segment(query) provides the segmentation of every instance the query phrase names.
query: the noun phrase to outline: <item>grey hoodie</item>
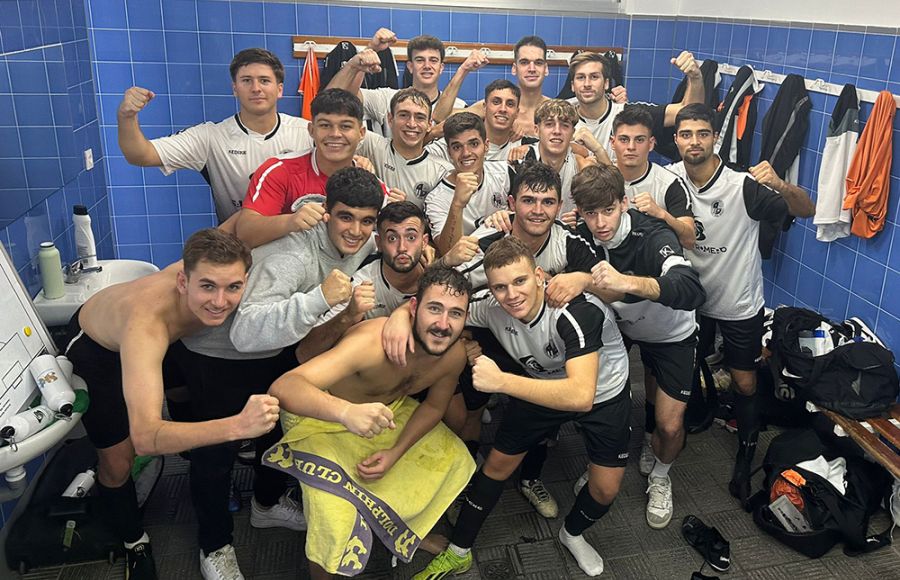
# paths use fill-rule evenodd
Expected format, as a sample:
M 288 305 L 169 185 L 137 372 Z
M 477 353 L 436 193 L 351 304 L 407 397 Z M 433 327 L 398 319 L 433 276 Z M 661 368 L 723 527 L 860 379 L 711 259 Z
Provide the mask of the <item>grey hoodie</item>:
M 309 231 L 291 234 L 253 250 L 254 261 L 244 295 L 235 315 L 230 334 L 231 340 L 238 351 L 262 353 L 268 351 L 275 353 L 300 341 L 315 325 L 317 319 L 329 309 L 320 285 L 334 268 L 350 276 L 356 271 L 368 255 L 375 250 L 374 234 L 355 255 L 342 256 L 328 237 L 325 223 L 321 223 Z

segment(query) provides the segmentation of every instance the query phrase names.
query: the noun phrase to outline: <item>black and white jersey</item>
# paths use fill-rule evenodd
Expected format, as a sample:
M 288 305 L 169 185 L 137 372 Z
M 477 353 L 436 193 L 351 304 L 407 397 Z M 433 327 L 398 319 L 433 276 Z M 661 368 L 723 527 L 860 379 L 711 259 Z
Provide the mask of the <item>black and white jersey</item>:
M 571 195 L 571 186 L 573 178 L 578 172 L 578 165 L 574 155 L 570 149 L 567 153 L 563 164 L 558 173 L 560 177 L 562 190 L 560 193 L 560 215 L 570 211 L 575 210 L 575 205 Z M 522 162 L 533 161 L 541 161 L 539 142 L 529 144 L 530 148 Z
M 680 176 L 650 161 L 647 170 L 641 177 L 633 181 L 625 183 L 625 194 L 633 204 L 636 195 L 645 192 L 649 193 L 657 205 L 676 218 L 692 216 L 690 201 L 687 191 L 687 186 Z
M 432 158 L 428 150 L 424 150 L 417 158 L 407 160 L 395 150 L 391 140 L 368 131 L 356 150 L 357 154 L 367 157 L 372 163 L 376 174 L 388 188 L 396 188 L 404 192 L 407 200 L 414 203 L 424 209 L 425 197 L 440 181 L 447 171 L 443 165 Z
M 256 133 L 242 124 L 238 113 L 218 123 L 205 122 L 168 136 L 151 140 L 162 162 L 161 171 L 167 176 L 179 169 L 192 169 L 201 173 L 211 187 L 218 219 L 222 222 L 241 209 L 252 175 L 267 159 L 289 153 L 306 153 L 312 149 L 313 142 L 308 129 L 309 121 L 279 112 L 275 127 L 267 134 Z
M 472 234 L 485 218 L 499 210 L 508 208 L 508 198 L 510 190 L 510 178 L 507 163 L 484 161 L 484 176 L 482 182 L 470 199 L 463 211 L 463 222 L 462 231 L 465 236 Z M 443 178 L 434 189 L 425 197 L 425 211 L 431 227 L 433 237 L 437 238 L 443 229 L 453 200 L 455 185 Z
M 566 272 L 590 272 L 597 260 L 597 256 L 589 243 L 562 223 L 556 220 L 551 227 L 548 238 L 535 254 L 536 265 L 540 267 L 551 276 Z M 484 252 L 496 241 L 510 235 L 489 226 L 483 224 L 471 235 L 477 238 L 479 248 L 472 260 L 456 268 L 467 276 L 473 287 L 477 289 L 487 285 L 487 281 L 483 266 Z M 515 220 L 515 214 L 510 214 L 510 221 Z
M 612 240 L 605 242 L 597 241 L 584 223 L 578 225 L 578 233 L 593 244 L 600 259 L 604 259 L 620 272 L 627 275 L 655 278 L 660 288 L 659 298 L 653 301 L 629 294 L 622 300 L 611 304 L 617 316 L 620 329 L 624 335 L 633 340 L 654 343 L 678 342 L 692 336 L 696 327 L 694 310 L 704 302 L 706 296 L 698 275 L 684 255 L 676 234 L 663 222 L 631 208 L 623 215 L 618 229 Z
M 719 167 L 708 182 L 698 187 L 688 178 L 682 161 L 669 167 L 683 178 L 691 196 L 696 228 L 696 245 L 689 255 L 707 293 L 707 300 L 699 309 L 702 315 L 723 320 L 743 320 L 753 317 L 764 305 L 761 259 L 758 247 L 759 221 L 782 219 L 789 214 L 787 204 L 783 197 L 771 189 L 756 182 L 748 173 L 735 171 L 720 161 Z
M 391 130 L 387 118 L 390 108 L 390 103 L 393 97 L 400 89 L 385 87 L 371 89 L 360 89 L 363 99 L 363 103 L 364 117 L 367 121 L 371 121 L 372 130 L 385 137 L 391 138 Z M 456 98 L 453 107 L 455 109 L 462 109 L 466 107 L 466 103 L 462 99 Z M 440 91 L 435 99 L 431 103 L 432 110 L 440 96 Z
M 375 292 L 375 306 L 365 314 L 365 320 L 390 315 L 394 310 L 416 294 L 406 294 L 391 286 L 384 274 L 384 265 L 381 259 L 375 259 L 362 267 L 353 274 L 351 280 L 353 288 L 365 282 L 372 282 Z M 331 307 L 329 311 L 324 314 L 316 324 L 316 326 L 328 321 L 347 308 L 348 302 L 344 302 Z
M 512 358 L 518 362 L 529 376 L 538 379 L 566 379 L 565 364 L 567 360 L 594 352 L 599 352 L 599 364 L 594 403 L 606 401 L 618 395 L 627 384 L 629 369 L 628 357 L 617 325 L 607 306 L 594 296 L 585 293 L 559 309 L 544 304 L 535 319 L 527 323 L 510 316 L 499 304 L 488 291 L 484 290 L 474 296 L 469 306 L 468 325 L 489 329 Z
M 604 148 L 610 159 L 615 163 L 615 154 L 611 146 L 612 124 L 617 114 L 625 108 L 625 103 L 616 103 L 607 96 L 607 108 L 605 113 L 598 119 L 589 119 L 579 115 L 579 121 L 575 127 L 576 131 L 583 126 L 589 129 L 593 135 Z M 578 108 L 578 99 L 574 97 L 568 100 Z

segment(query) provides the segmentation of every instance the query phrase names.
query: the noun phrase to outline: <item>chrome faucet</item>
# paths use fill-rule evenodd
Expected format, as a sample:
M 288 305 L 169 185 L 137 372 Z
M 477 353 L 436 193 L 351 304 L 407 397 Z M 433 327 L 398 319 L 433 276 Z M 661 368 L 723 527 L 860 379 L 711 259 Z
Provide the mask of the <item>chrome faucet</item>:
M 67 284 L 74 284 L 78 283 L 82 274 L 102 272 L 102 266 L 97 266 L 86 268 L 84 266 L 83 260 L 79 259 L 63 267 L 64 281 Z

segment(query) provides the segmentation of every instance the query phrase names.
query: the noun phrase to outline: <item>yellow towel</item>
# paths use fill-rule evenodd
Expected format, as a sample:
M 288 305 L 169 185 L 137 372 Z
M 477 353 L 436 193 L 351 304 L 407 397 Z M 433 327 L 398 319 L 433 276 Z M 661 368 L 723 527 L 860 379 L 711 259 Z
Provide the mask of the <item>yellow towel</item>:
M 294 475 L 302 485 L 303 506 L 308 524 L 306 551 L 307 558 L 323 567 L 329 573 L 353 576 L 363 571 L 370 553 L 373 532 L 391 552 L 404 562 L 410 561 L 423 536 L 429 532 L 470 479 L 475 466 L 463 443 L 441 422 L 405 453 L 382 479 L 364 483 L 356 471 L 356 465 L 376 451 L 392 447 L 419 403 L 405 396 L 390 405 L 397 429 L 384 431 L 373 439 L 366 439 L 349 432 L 340 424 L 282 413 L 282 424 L 286 434 L 281 441 L 266 452 L 262 463 Z

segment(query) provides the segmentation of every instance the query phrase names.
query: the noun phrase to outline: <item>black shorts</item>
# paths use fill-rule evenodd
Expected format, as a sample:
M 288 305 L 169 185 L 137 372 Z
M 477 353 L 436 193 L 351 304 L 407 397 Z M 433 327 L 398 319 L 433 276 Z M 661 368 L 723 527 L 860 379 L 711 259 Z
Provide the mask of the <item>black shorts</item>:
M 109 350 L 97 343 L 81 329 L 78 318 L 80 313 L 80 308 L 73 316 L 69 323 L 66 342 L 67 346 L 66 355 L 73 364 L 73 372 L 84 380 L 88 388 L 90 399 L 89 408 L 81 418 L 89 438 L 96 448 L 104 449 L 120 443 L 130 436 L 128 414 L 123 389 L 123 382 L 120 353 Z M 162 369 L 164 388 L 170 388 L 183 385 L 184 381 L 173 362 L 171 354 L 176 345 L 171 345 L 162 362 Z
M 519 375 L 525 374 L 523 369 L 506 351 L 489 329 L 477 327 L 467 327 L 471 331 L 474 339 L 478 342 L 483 354 L 492 359 L 502 371 Z M 467 410 L 477 410 L 487 405 L 491 394 L 478 391 L 474 388 L 472 381 L 472 367 L 467 364 L 460 375 L 458 392 L 462 392 Z
M 559 411 L 512 398 L 497 433 L 494 448 L 505 454 L 514 455 L 525 453 L 545 439 L 553 436 L 562 424 L 572 420 L 581 427 L 581 431 L 590 461 L 595 465 L 607 467 L 624 467 L 627 461 L 631 429 L 629 423 L 631 411 L 631 397 L 630 388 L 627 382 L 621 393 L 609 400 L 596 404 L 587 412 Z
M 194 420 L 203 421 L 225 418 L 240 413 L 247 402 L 249 395 L 266 393 L 273 382 L 282 375 L 298 366 L 294 346 L 288 347 L 275 356 L 259 359 L 228 359 L 212 357 L 192 352 L 183 346 L 174 353 L 173 361 L 185 379 L 191 397 L 191 412 Z
M 654 343 L 639 341 L 631 343 L 639 346 L 641 361 L 654 377 L 658 384 L 669 397 L 682 402 L 687 402 L 690 397 L 694 375 L 694 367 L 696 362 L 697 336 L 695 334 L 679 342 L 663 343 Z
M 715 340 L 715 330 L 717 325 L 723 338 L 724 352 L 724 366 L 738 370 L 755 371 L 761 357 L 764 315 L 764 311 L 762 307 L 757 314 L 750 318 L 742 320 L 721 320 L 699 315 L 699 322 L 700 326 L 699 351 L 704 356 L 708 354 Z

